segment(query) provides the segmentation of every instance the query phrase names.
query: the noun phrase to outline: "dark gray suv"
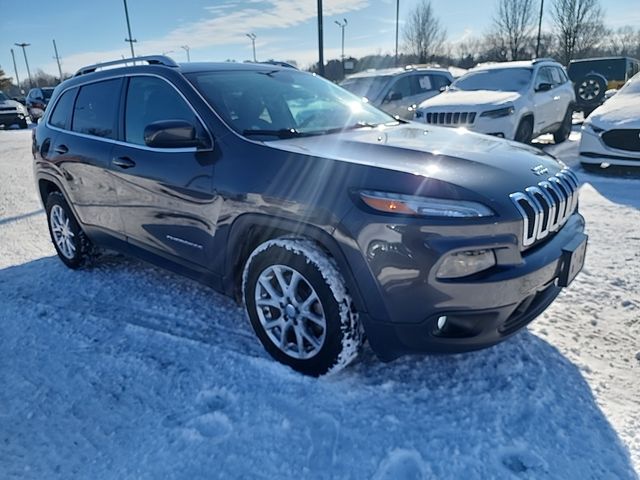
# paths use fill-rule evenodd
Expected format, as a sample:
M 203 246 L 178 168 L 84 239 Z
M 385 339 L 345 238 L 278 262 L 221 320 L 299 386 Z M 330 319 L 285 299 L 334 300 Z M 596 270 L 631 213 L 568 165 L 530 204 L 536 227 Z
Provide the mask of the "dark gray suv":
M 379 357 L 385 361 L 412 352 L 456 352 L 486 347 L 507 338 L 539 315 L 582 268 L 586 246 L 583 217 L 578 213 L 578 183 L 574 174 L 553 158 L 531 147 L 469 132 L 398 121 L 316 75 L 272 65 L 193 63 L 178 65 L 166 57 L 144 57 L 134 67 L 115 62 L 85 68 L 59 86 L 33 136 L 36 183 L 47 213 L 51 237 L 61 260 L 72 269 L 85 265 L 101 247 L 123 251 L 193 278 L 243 302 L 253 328 L 267 351 L 280 361 L 306 374 L 318 375 L 341 368 L 355 357 L 365 337 Z

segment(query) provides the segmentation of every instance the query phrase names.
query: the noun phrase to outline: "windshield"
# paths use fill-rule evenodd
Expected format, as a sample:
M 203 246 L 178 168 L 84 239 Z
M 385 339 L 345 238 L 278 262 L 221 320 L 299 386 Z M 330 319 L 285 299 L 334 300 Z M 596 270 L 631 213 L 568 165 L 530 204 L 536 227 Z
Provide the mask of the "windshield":
M 393 118 L 371 106 L 345 90 L 317 76 L 289 69 L 275 70 L 260 70 L 201 72 L 187 75 L 192 84 L 196 87 L 231 128 L 244 136 L 261 137 L 271 140 L 299 135 L 323 134 L 344 129 L 398 122 Z
M 452 84 L 451 88 L 454 89 L 472 91 L 484 90 L 514 92 L 525 90 L 530 83 L 532 75 L 532 70 L 528 68 L 497 68 L 495 69 L 482 70 L 470 72 L 461 77 Z
M 1 91 L 0 92 L 0 101 L 6 101 L 10 99 Z
M 371 100 L 375 99 L 380 93 L 389 80 L 390 76 L 373 76 L 369 77 L 349 78 L 340 83 L 341 86 L 352 93 L 360 97 L 364 97 Z

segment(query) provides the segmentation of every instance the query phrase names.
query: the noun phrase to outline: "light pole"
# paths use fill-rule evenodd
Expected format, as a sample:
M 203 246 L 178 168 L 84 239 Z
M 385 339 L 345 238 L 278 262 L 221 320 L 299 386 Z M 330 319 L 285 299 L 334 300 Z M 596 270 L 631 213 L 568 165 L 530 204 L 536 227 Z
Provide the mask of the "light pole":
M 180 47 L 184 50 L 185 50 L 187 57 L 187 61 L 190 62 L 190 49 L 189 45 L 184 45 Z
M 30 88 L 33 88 L 33 84 L 31 76 L 28 62 L 26 52 L 26 47 L 30 46 L 30 44 L 28 43 L 15 43 L 14 45 L 22 48 L 26 66 L 27 71 L 28 75 Z
M 396 19 L 395 40 L 395 67 L 399 66 L 398 65 L 398 47 L 399 25 L 399 6 L 400 0 L 396 0 Z
M 537 37 L 536 50 L 535 54 L 536 58 L 539 56 L 539 50 L 541 38 L 541 27 L 543 14 L 544 4 L 544 0 L 541 0 L 541 5 L 540 10 L 539 21 Z
M 13 61 L 13 63 L 16 79 L 17 84 L 19 91 L 20 89 L 20 83 L 17 68 L 15 59 L 14 50 L 12 49 L 10 49 Z
M 317 11 L 318 33 L 318 44 L 319 54 L 318 71 L 320 75 L 324 77 L 325 73 L 324 64 L 323 39 L 323 13 L 322 0 L 317 0 Z
M 128 38 L 125 38 L 125 42 L 131 43 L 130 44 L 131 54 L 132 58 L 135 58 L 133 43 L 137 42 L 137 40 L 132 37 L 129 17 L 127 4 L 127 0 L 123 0 L 124 2 L 124 6 L 127 26 L 128 32 Z
M 56 39 L 53 39 L 53 43 L 55 55 L 54 58 L 56 59 L 59 72 L 59 77 L 61 83 L 63 81 L 63 77 L 61 67 L 59 55 L 57 50 L 57 46 L 55 40 Z
M 255 39 L 258 37 L 254 34 L 256 33 L 249 33 L 245 35 L 250 38 L 252 43 L 253 53 L 253 61 L 256 62 L 257 62 L 256 56 L 255 41 Z
M 344 43 L 345 27 L 346 27 L 348 23 L 346 18 L 343 18 L 343 22 L 338 21 L 334 21 L 334 23 L 338 25 L 341 29 L 341 55 L 343 74 L 343 76 L 345 72 L 344 59 L 345 61 L 344 48 Z

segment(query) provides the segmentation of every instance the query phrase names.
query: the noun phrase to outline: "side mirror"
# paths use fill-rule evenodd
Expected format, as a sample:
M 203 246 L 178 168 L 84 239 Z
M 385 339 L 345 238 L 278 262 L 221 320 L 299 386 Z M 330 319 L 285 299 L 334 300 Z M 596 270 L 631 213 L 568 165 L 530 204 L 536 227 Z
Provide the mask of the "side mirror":
M 401 93 L 399 92 L 391 91 L 387 96 L 385 102 L 389 102 L 401 100 L 403 97 Z
M 442 93 L 446 91 L 449 90 L 449 86 L 447 85 L 445 86 L 441 86 L 439 90 L 441 94 Z
M 537 86 L 536 91 L 537 92 L 543 92 L 550 91 L 553 87 L 553 85 L 549 83 L 541 83 Z
M 153 148 L 183 148 L 204 147 L 203 143 L 200 139 L 196 138 L 196 129 L 191 123 L 181 120 L 165 120 L 151 123 L 144 129 L 144 140 L 146 145 Z

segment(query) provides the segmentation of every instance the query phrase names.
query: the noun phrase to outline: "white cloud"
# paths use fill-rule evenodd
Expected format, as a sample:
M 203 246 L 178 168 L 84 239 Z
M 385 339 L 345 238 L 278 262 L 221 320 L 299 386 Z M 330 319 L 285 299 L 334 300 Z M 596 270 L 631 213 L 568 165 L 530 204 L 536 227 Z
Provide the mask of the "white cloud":
M 158 54 L 164 51 L 175 50 L 181 45 L 188 45 L 193 49 L 243 44 L 247 43 L 246 32 L 272 31 L 296 26 L 316 18 L 317 10 L 316 2 L 308 0 L 245 0 L 242 2 L 232 1 L 205 8 L 205 16 L 201 20 L 179 26 L 163 37 L 140 42 L 135 45 L 136 55 Z M 70 55 L 64 59 L 64 70 L 70 72 L 89 64 L 130 56 L 129 48 L 125 46 L 114 50 L 87 52 Z M 323 12 L 325 16 L 337 15 L 352 11 L 360 10 L 368 6 L 370 0 L 324 0 Z M 45 66 L 45 71 L 56 71 L 55 63 Z M 284 54 L 288 58 L 298 59 L 292 54 Z M 182 56 L 179 51 L 176 56 Z

